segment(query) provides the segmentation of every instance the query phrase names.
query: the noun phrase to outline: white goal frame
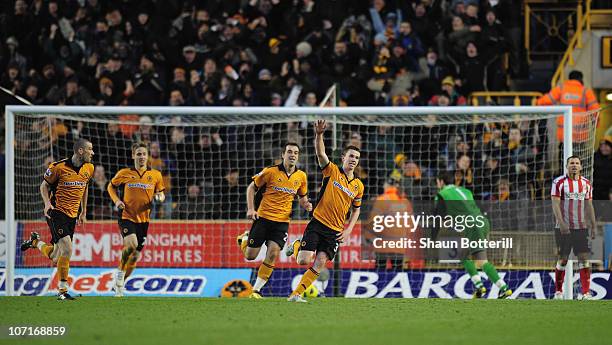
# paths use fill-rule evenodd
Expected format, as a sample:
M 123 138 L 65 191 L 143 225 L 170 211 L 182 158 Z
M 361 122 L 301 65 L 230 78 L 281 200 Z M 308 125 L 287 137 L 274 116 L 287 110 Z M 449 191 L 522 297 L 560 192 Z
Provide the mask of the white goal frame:
M 15 295 L 14 284 L 16 245 L 15 193 L 15 152 L 14 141 L 16 136 L 15 129 L 15 116 L 22 114 L 67 115 L 77 115 L 81 114 L 96 115 L 122 114 L 126 113 L 144 115 L 192 115 L 205 117 L 209 115 L 276 115 L 313 116 L 324 117 L 329 120 L 332 137 L 336 138 L 337 127 L 336 122 L 336 115 L 380 115 L 411 116 L 428 114 L 444 115 L 531 114 L 537 113 L 556 114 L 564 116 L 564 162 L 572 153 L 572 108 L 568 106 L 516 106 L 442 107 L 263 107 L 148 107 L 132 106 L 128 107 L 66 106 L 16 106 L 11 105 L 5 107 L 5 149 L 6 153 L 5 162 L 5 177 L 6 189 L 5 193 L 6 235 L 6 262 L 5 277 L 6 297 Z M 566 299 L 571 299 L 573 295 L 573 266 L 570 259 L 566 267 L 566 273 L 564 293 Z

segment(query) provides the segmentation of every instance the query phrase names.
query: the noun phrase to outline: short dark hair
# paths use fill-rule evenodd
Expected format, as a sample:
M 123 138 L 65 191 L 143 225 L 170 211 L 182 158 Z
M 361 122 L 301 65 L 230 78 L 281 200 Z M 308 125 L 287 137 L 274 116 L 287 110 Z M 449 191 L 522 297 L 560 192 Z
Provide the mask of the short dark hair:
M 454 184 L 454 181 L 455 177 L 452 171 L 440 171 L 437 175 L 437 177 L 436 178 L 443 181 L 446 185 L 450 185 Z
M 147 151 L 148 154 L 149 150 L 149 149 L 147 144 L 143 142 L 136 142 L 138 143 L 134 143 L 131 147 L 131 150 L 133 154 L 135 153 L 138 148 L 145 148 Z
M 344 148 L 343 153 L 344 155 L 347 151 L 352 150 L 354 150 L 360 153 L 361 153 L 360 149 L 357 147 L 353 145 L 349 145 Z
M 571 159 L 578 159 L 581 164 L 581 159 L 580 157 L 576 155 L 571 155 L 573 156 L 568 157 L 566 161 L 566 164 L 568 164 Z
M 574 70 L 569 73 L 568 79 L 573 80 L 577 80 L 581 82 L 582 84 L 583 78 L 583 73 L 577 70 Z
M 90 141 L 84 138 L 80 138 L 75 141 L 73 148 L 75 154 L 79 152 L 77 151 L 82 148 L 83 149 L 85 149 L 87 145 L 87 144 L 91 143 Z
M 285 142 L 283 153 L 286 152 L 287 146 L 296 146 L 298 149 L 298 151 L 301 151 L 301 149 L 300 145 L 294 142 L 287 142 L 286 144 Z

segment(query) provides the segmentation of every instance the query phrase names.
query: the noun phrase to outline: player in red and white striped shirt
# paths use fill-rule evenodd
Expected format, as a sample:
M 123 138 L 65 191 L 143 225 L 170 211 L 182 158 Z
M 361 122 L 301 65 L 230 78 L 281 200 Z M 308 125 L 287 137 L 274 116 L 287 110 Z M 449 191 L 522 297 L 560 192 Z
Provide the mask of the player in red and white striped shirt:
M 562 299 L 562 288 L 565 272 L 565 266 L 572 248 L 579 261 L 580 277 L 583 299 L 590 299 L 590 265 L 589 258 L 590 250 L 588 242 L 589 231 L 591 239 L 594 238 L 596 226 L 595 212 L 592 203 L 592 186 L 589 180 L 581 176 L 581 159 L 576 156 L 572 156 L 567 159 L 567 175 L 557 177 L 553 182 L 551 192 L 552 205 L 557 225 L 555 231 L 559 254 L 555 272 L 555 282 L 556 288 L 555 299 Z

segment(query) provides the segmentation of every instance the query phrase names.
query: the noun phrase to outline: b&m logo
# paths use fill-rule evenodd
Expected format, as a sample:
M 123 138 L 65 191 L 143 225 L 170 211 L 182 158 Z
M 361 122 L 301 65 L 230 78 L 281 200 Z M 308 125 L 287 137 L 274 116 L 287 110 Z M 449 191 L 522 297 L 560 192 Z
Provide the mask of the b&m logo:
M 233 279 L 250 279 L 250 269 L 158 269 L 144 268 L 136 271 L 125 283 L 124 291 L 127 296 L 165 296 L 188 297 L 214 297 L 218 296 L 224 283 Z M 115 270 L 97 268 L 72 268 L 68 280 L 70 292 L 84 296 L 113 295 L 112 289 Z M 39 269 L 17 269 L 15 283 L 15 290 L 18 295 L 37 296 L 53 294 L 57 292 L 59 278 L 55 269 L 37 268 Z M 5 291 L 5 277 L 4 272 L 0 271 L 0 290 Z

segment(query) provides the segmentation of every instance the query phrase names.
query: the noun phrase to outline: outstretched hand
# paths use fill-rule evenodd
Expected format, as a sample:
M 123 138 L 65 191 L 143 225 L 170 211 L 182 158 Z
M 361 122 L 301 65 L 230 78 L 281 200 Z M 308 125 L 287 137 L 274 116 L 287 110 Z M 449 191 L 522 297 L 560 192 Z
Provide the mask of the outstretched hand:
M 326 121 L 324 120 L 316 120 L 314 125 L 315 129 L 315 133 L 318 135 L 321 135 L 326 129 Z

